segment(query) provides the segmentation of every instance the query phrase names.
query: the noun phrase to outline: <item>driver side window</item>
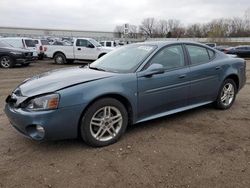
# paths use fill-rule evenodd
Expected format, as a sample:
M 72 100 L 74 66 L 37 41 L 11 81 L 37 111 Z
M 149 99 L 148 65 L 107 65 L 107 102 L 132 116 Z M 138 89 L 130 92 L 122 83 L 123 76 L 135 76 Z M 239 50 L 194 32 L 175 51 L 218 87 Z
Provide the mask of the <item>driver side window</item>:
M 78 39 L 76 43 L 76 46 L 85 47 L 87 47 L 88 42 L 87 44 L 88 41 L 83 39 Z
M 185 66 L 185 63 L 183 50 L 181 45 L 174 45 L 172 46 L 166 47 L 155 55 L 151 60 L 151 63 L 149 64 L 159 64 L 163 65 L 163 67 L 167 70 L 181 67 Z

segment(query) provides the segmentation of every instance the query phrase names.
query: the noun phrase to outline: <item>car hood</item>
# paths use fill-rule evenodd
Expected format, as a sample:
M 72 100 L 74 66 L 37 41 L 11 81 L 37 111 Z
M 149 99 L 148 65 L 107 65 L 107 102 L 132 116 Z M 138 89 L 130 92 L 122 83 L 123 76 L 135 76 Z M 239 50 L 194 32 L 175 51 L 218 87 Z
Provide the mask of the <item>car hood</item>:
M 72 68 L 67 68 L 59 69 L 47 72 L 44 73 L 25 80 L 24 82 L 19 85 L 15 91 L 18 90 L 22 93 L 20 94 L 23 96 L 29 97 L 38 95 L 46 93 L 54 92 L 61 89 L 80 84 L 88 82 L 102 79 L 110 77 L 115 75 L 117 73 L 106 72 L 80 67 L 74 67 Z

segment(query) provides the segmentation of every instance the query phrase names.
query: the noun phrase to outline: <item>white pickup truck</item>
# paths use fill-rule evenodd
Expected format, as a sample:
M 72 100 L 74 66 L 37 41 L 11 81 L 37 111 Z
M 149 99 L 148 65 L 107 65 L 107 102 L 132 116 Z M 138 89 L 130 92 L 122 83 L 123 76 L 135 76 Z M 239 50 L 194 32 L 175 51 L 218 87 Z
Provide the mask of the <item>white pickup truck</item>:
M 72 63 L 75 60 L 95 60 L 106 54 L 111 51 L 112 51 L 112 49 L 103 47 L 96 41 L 94 39 L 88 38 L 75 38 L 72 45 L 49 45 L 46 53 L 47 57 L 52 58 L 54 59 L 55 63 L 60 64 L 68 63 Z

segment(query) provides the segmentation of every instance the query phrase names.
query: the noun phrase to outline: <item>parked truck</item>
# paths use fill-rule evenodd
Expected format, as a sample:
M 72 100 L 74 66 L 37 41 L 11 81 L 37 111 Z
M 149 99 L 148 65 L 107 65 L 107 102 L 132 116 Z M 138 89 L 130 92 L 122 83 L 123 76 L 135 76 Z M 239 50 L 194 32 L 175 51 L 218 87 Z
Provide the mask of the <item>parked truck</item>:
M 108 53 L 108 52 L 112 51 L 112 49 L 103 47 L 95 40 L 90 38 L 75 38 L 73 41 L 72 45 L 68 46 L 69 45 L 49 45 L 46 53 L 47 57 L 52 58 L 54 59 L 55 63 L 60 64 L 69 63 L 71 63 L 75 60 L 95 60 Z

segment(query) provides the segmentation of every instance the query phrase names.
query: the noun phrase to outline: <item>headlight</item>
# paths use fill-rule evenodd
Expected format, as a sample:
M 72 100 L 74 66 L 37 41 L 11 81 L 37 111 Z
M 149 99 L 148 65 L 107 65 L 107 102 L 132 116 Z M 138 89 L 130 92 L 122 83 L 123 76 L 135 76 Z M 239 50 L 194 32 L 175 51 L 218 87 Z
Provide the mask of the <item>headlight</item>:
M 10 54 L 18 55 L 22 55 L 22 52 L 17 52 L 13 51 L 9 53 L 12 53 Z
M 59 94 L 51 94 L 47 95 L 35 98 L 30 100 L 27 105 L 26 108 L 28 110 L 33 111 L 50 110 L 57 109 L 59 104 Z

